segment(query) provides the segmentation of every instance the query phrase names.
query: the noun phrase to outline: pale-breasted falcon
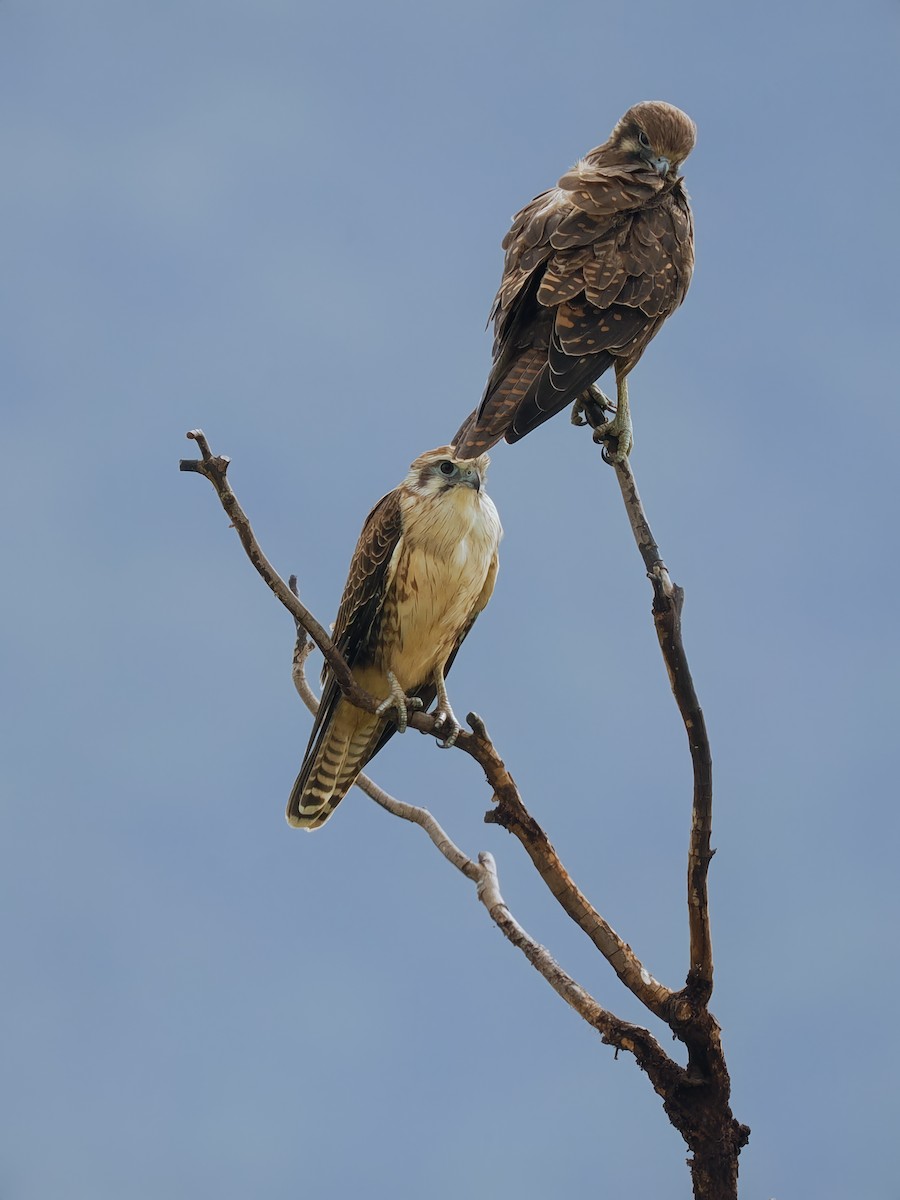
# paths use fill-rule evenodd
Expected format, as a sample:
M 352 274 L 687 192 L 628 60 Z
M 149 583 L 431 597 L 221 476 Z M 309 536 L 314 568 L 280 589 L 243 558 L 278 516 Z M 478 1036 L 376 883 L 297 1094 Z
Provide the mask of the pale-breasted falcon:
M 375 714 L 362 711 L 345 700 L 327 664 L 323 670 L 323 692 L 305 758 L 287 805 L 288 823 L 311 830 L 320 827 L 352 786 L 359 773 L 397 729 L 406 729 L 408 707 L 428 707 L 435 698 L 445 746 L 453 745 L 460 729 L 448 700 L 444 679 L 460 646 L 492 594 L 498 567 L 498 547 L 502 532 L 497 510 L 483 488 L 489 457 L 485 454 L 463 458 L 446 445 L 416 458 L 403 482 L 379 501 L 366 520 L 353 557 L 332 636 L 360 685 L 376 697 L 387 696 Z
M 502 438 L 514 443 L 572 402 L 577 402 L 607 369 L 614 366 L 617 386 L 617 416 L 594 435 L 607 442 L 618 462 L 629 453 L 633 442 L 626 378 L 664 321 L 685 298 L 694 260 L 692 216 L 679 168 L 695 144 L 695 125 L 685 113 L 670 104 L 651 100 L 631 107 L 616 125 L 607 141 L 584 156 L 552 189 L 536 197 L 517 214 L 502 244 L 506 252 L 502 281 L 491 312 L 495 332 L 492 367 L 480 406 L 468 417 L 454 439 L 456 452 L 468 456 L 484 452 Z

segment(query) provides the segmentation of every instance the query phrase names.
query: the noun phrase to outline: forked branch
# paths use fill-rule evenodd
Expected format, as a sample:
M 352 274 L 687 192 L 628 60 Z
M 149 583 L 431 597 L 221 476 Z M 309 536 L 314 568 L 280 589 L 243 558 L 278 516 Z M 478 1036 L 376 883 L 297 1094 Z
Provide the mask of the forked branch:
M 397 800 L 363 774 L 357 781 L 362 790 L 394 815 L 419 825 L 446 859 L 476 885 L 479 898 L 508 940 L 518 947 L 561 997 L 613 1046 L 632 1053 L 662 1098 L 667 1114 L 692 1151 L 690 1163 L 696 1200 L 732 1200 L 737 1194 L 737 1160 L 750 1131 L 733 1118 L 729 1103 L 730 1085 L 717 1025 L 707 1006 L 712 991 L 713 969 L 707 891 L 711 822 L 711 755 L 705 726 L 681 639 L 682 590 L 672 583 L 647 522 L 629 463 L 616 464 L 617 476 L 632 529 L 653 589 L 653 618 L 670 681 L 688 735 L 694 774 L 693 816 L 688 871 L 690 962 L 685 988 L 674 992 L 654 979 L 573 882 L 542 828 L 526 810 L 515 784 L 479 717 L 469 713 L 471 732 L 461 731 L 455 744 L 481 765 L 497 803 L 485 820 L 502 825 L 521 841 L 551 893 L 612 965 L 622 982 L 689 1047 L 686 1069 L 670 1058 L 647 1030 L 620 1020 L 597 1003 L 515 920 L 501 897 L 494 858 L 483 852 L 475 863 L 455 845 L 429 811 Z M 309 635 L 321 651 L 348 701 L 369 712 L 374 711 L 379 701 L 360 687 L 324 628 L 300 602 L 293 579 L 287 586 L 260 549 L 249 522 L 227 480 L 228 458 L 214 456 L 201 430 L 187 434 L 198 444 L 202 459 L 182 461 L 181 470 L 201 473 L 212 483 L 254 567 L 295 620 L 298 632 L 294 660 L 294 684 L 313 713 L 319 703 L 305 677 Z M 426 734 L 443 737 L 429 713 L 412 713 L 408 724 Z
M 448 862 L 476 885 L 478 898 L 505 937 L 520 950 L 557 993 L 586 1021 L 601 1034 L 604 1041 L 617 1049 L 633 1053 L 640 1066 L 646 1071 L 657 1091 L 661 1093 L 692 1086 L 687 1072 L 667 1056 L 658 1042 L 647 1030 L 622 1020 L 606 1010 L 557 963 L 548 950 L 529 935 L 513 916 L 501 895 L 495 861 L 491 853 L 481 852 L 476 864 L 460 850 L 428 810 L 399 800 L 386 791 L 367 775 L 361 772 L 355 785 L 393 816 L 419 825 Z M 302 625 L 298 622 L 291 674 L 298 694 L 313 716 L 318 711 L 319 701 L 306 676 L 306 662 L 312 646 Z M 291 575 L 288 583 L 291 593 L 298 598 L 296 575 Z M 481 725 L 475 714 L 469 714 L 469 721 Z
M 516 786 L 478 716 L 469 713 L 470 732 L 461 730 L 454 746 L 474 758 L 482 768 L 499 807 L 487 815 L 519 835 L 549 889 L 570 917 L 580 926 L 613 967 L 620 979 L 652 1012 L 666 1020 L 676 994 L 652 977 L 627 943 L 621 939 L 574 884 L 545 834 L 526 810 Z M 358 707 L 373 713 L 379 701 L 359 686 L 346 663 L 322 625 L 310 613 L 275 570 L 259 546 L 248 519 L 226 477 L 230 458 L 213 455 L 203 431 L 191 430 L 186 436 L 197 443 L 202 460 L 181 460 L 180 470 L 201 473 L 211 482 L 252 564 L 271 590 L 322 652 L 346 698 Z M 409 714 L 409 727 L 442 739 L 443 735 L 430 714 L 418 712 Z

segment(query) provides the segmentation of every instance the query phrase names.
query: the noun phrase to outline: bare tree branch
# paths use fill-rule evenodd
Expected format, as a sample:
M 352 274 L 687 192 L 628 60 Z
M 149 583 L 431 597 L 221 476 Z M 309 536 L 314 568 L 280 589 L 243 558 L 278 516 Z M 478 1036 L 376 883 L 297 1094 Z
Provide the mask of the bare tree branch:
M 682 639 L 681 616 L 684 600 L 684 591 L 672 582 L 645 514 L 630 463 L 628 459 L 613 463 L 632 532 L 653 589 L 652 611 L 658 639 L 673 693 L 687 733 L 692 763 L 694 783 L 691 833 L 688 868 L 688 907 L 690 942 L 690 960 L 686 990 L 694 1003 L 705 1005 L 711 996 L 713 985 L 713 964 L 708 895 L 708 867 L 714 852 L 710 847 L 712 814 L 712 758 L 705 721 L 695 689 Z M 599 406 L 588 404 L 582 410 L 583 419 L 596 430 L 606 422 L 606 415 Z
M 325 629 L 312 615 L 292 592 L 261 550 L 249 521 L 227 479 L 227 470 L 231 460 L 226 456 L 213 456 L 203 430 L 193 429 L 186 436 L 197 443 L 202 460 L 180 460 L 179 471 L 199 473 L 211 482 L 223 507 L 240 539 L 248 558 L 269 588 L 313 640 L 327 661 L 343 694 L 351 703 L 367 712 L 375 712 L 380 702 L 358 684 L 349 667 Z M 410 713 L 408 724 L 425 733 L 435 733 L 434 718 L 422 713 Z
M 518 836 L 535 863 L 544 882 L 569 916 L 579 925 L 612 966 L 621 980 L 649 1009 L 664 1020 L 676 994 L 655 979 L 626 942 L 621 939 L 574 884 L 545 833 L 527 811 L 514 782 L 487 733 L 484 723 L 476 714 L 468 714 L 472 733 L 461 730 L 454 745 L 478 761 L 493 791 L 499 810 L 487 813 L 486 820 L 498 822 Z M 225 475 L 231 459 L 213 455 L 203 431 L 194 429 L 187 434 L 199 447 L 202 461 L 181 460 L 180 470 L 201 473 L 211 482 L 252 564 L 271 590 L 292 615 L 298 627 L 304 630 L 321 650 L 346 698 L 352 703 L 372 713 L 379 702 L 357 684 L 347 664 L 322 625 L 309 612 L 276 571 L 259 546 L 251 526 Z M 430 714 L 417 712 L 409 715 L 409 726 L 441 739 L 443 733 Z
M 474 712 L 468 715 L 471 732 L 461 731 L 456 744 L 481 765 L 497 805 L 484 819 L 501 825 L 519 838 L 551 893 L 609 961 L 624 984 L 688 1046 L 688 1064 L 685 1069 L 668 1057 L 647 1029 L 624 1022 L 600 1006 L 515 920 L 502 900 L 493 856 L 482 852 L 476 864 L 457 847 L 429 812 L 393 798 L 365 775 L 357 783 L 374 800 L 396 816 L 420 825 L 444 857 L 477 886 L 479 898 L 507 939 L 519 948 L 559 995 L 613 1046 L 631 1052 L 663 1100 L 664 1108 L 692 1152 L 690 1163 L 696 1200 L 734 1200 L 737 1195 L 737 1157 L 750 1132 L 733 1118 L 730 1107 L 730 1084 L 717 1023 L 707 1007 L 713 979 L 707 886 L 710 845 L 712 787 L 710 745 L 682 643 L 680 617 L 684 593 L 671 581 L 647 522 L 629 463 L 614 464 L 632 529 L 653 588 L 653 615 L 662 654 L 688 736 L 694 772 L 693 813 L 688 875 L 691 960 L 685 988 L 673 993 L 649 974 L 629 947 L 597 913 L 571 879 L 542 828 L 526 810 L 515 783 L 489 737 L 483 721 Z M 199 472 L 211 481 L 253 565 L 298 625 L 292 673 L 297 690 L 313 713 L 319 703 L 306 678 L 307 634 L 317 643 L 348 701 L 371 713 L 379 702 L 357 685 L 349 667 L 321 625 L 298 600 L 294 577 L 288 587 L 265 558 L 226 478 L 229 459 L 214 457 L 201 430 L 187 434 L 200 446 L 201 461 L 182 461 L 181 470 Z M 441 737 L 430 714 L 413 713 L 409 723 L 424 733 Z
M 599 1005 L 587 991 L 562 969 L 549 952 L 526 933 L 511 914 L 501 895 L 493 856 L 488 853 L 479 853 L 479 861 L 484 871 L 484 876 L 478 887 L 479 897 L 504 936 L 520 949 L 555 991 L 588 1023 L 600 1032 L 605 1043 L 633 1054 L 638 1064 L 647 1074 L 656 1091 L 662 1096 L 690 1091 L 696 1085 L 686 1071 L 667 1056 L 658 1042 L 646 1029 L 621 1020 Z
M 646 518 L 630 464 L 627 460 L 615 464 L 616 474 L 634 536 L 653 588 L 653 614 L 657 635 L 675 699 L 687 733 L 693 769 L 694 785 L 688 873 L 688 905 L 690 940 L 690 966 L 687 982 L 695 1000 L 705 1004 L 713 993 L 713 965 L 707 881 L 709 863 L 714 853 L 710 847 L 712 812 L 712 758 L 704 716 L 697 696 L 682 639 L 681 618 L 685 591 L 672 583 Z
M 549 890 L 569 916 L 586 934 L 611 965 L 623 983 L 654 1014 L 667 1021 L 674 993 L 651 975 L 631 948 L 596 910 L 574 883 L 545 832 L 527 810 L 512 779 L 493 747 L 483 723 L 475 713 L 467 716 L 475 737 L 482 743 L 477 761 L 484 767 L 494 791 L 497 807 L 486 814 L 486 822 L 499 824 L 519 839 Z
M 384 790 L 368 776 L 360 773 L 355 784 L 368 796 L 393 815 L 420 826 L 443 856 L 464 875 L 476 884 L 478 897 L 504 936 L 523 953 L 556 992 L 613 1047 L 633 1053 L 658 1090 L 663 1086 L 667 1091 L 693 1086 L 687 1072 L 667 1056 L 657 1041 L 646 1029 L 621 1020 L 605 1009 L 555 961 L 549 951 L 533 939 L 513 917 L 500 892 L 495 860 L 489 852 L 479 853 L 477 865 L 459 849 L 428 810 L 401 801 Z M 298 694 L 313 716 L 318 711 L 319 701 L 306 676 L 306 662 L 312 646 L 298 621 L 291 676 Z M 296 576 L 290 575 L 288 587 L 298 599 Z

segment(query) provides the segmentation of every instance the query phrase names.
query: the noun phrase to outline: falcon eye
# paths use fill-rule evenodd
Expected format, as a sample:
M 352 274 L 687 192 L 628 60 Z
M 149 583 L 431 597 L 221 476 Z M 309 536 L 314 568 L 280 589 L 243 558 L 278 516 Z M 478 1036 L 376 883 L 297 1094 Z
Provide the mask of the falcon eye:
M 444 460 L 439 464 L 439 468 L 442 474 L 446 476 L 452 475 L 455 470 L 454 464 L 448 460 Z
M 643 130 L 639 130 L 638 135 L 639 141 L 642 147 L 646 149 L 650 149 L 651 145 L 649 139 L 646 134 Z

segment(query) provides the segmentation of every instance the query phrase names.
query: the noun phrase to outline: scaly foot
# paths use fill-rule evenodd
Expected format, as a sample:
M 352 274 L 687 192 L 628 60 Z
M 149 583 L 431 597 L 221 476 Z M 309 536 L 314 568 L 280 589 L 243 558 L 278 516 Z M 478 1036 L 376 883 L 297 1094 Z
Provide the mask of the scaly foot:
M 602 453 L 605 461 L 612 464 L 622 463 L 629 457 L 634 445 L 633 428 L 630 418 L 621 423 L 617 417 L 603 425 L 594 429 L 593 440 L 598 444 L 602 443 L 604 448 Z
M 398 732 L 403 733 L 407 730 L 409 712 L 422 709 L 423 705 L 421 698 L 407 696 L 399 684 L 393 672 L 387 671 L 387 677 L 390 688 L 390 694 L 376 709 L 376 716 L 382 716 L 393 710 L 393 716 L 397 726 Z
M 614 418 L 594 428 L 593 440 L 604 445 L 603 456 L 605 461 L 615 464 L 624 462 L 631 453 L 634 443 L 633 428 L 631 420 L 626 377 L 617 375 L 617 404 Z
M 441 727 L 450 732 L 445 732 L 443 740 L 438 742 L 439 748 L 450 748 L 455 744 L 461 728 L 450 705 L 442 670 L 438 667 L 434 674 L 434 682 L 436 687 L 438 703 L 434 713 L 436 727 Z

